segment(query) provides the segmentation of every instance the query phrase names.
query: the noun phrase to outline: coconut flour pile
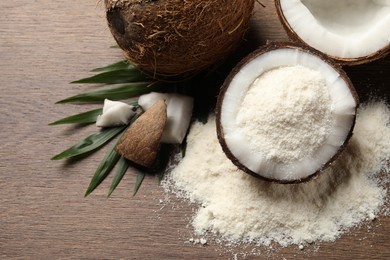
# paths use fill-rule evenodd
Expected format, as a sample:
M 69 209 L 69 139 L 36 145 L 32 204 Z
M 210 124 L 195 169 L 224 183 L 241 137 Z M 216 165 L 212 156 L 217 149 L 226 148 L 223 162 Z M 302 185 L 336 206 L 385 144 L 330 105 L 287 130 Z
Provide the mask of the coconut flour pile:
M 316 241 L 332 241 L 348 229 L 364 221 L 375 219 L 385 208 L 387 192 L 385 188 L 388 179 L 390 150 L 390 112 L 385 103 L 377 102 L 362 106 L 359 111 L 353 137 L 340 158 L 329 168 L 315 179 L 307 183 L 292 185 L 276 184 L 262 181 L 240 171 L 230 162 L 222 151 L 217 139 L 215 125 L 215 117 L 211 115 L 207 124 L 195 123 L 190 130 L 186 155 L 174 169 L 167 175 L 166 186 L 172 188 L 178 196 L 183 196 L 193 202 L 201 205 L 193 218 L 193 227 L 196 235 L 205 236 L 211 233 L 227 243 L 255 243 L 261 245 L 268 245 L 272 242 L 276 242 L 283 246 L 308 243 Z M 378 176 L 379 172 L 385 172 L 381 179 Z
M 282 67 L 265 72 L 255 81 L 248 91 L 240 107 L 236 120 L 246 137 L 256 153 L 263 153 L 268 160 L 272 159 L 278 162 L 286 162 L 299 159 L 312 154 L 325 142 L 328 137 L 332 120 L 331 108 L 331 99 L 324 76 L 320 72 L 298 65 Z M 307 149 L 299 149 L 303 146 Z

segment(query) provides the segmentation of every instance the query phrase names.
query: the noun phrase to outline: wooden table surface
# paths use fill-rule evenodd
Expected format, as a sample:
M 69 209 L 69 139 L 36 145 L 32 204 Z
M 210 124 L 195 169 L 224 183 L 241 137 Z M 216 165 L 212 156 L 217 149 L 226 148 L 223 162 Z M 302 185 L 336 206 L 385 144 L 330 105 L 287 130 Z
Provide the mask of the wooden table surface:
M 78 163 L 51 161 L 50 157 L 91 133 L 95 132 L 95 127 L 51 126 L 46 125 L 60 118 L 83 111 L 89 106 L 65 105 L 54 104 L 59 100 L 90 88 L 82 85 L 69 85 L 70 81 L 90 75 L 90 69 L 118 61 L 122 58 L 120 50 L 108 48 L 115 43 L 107 27 L 102 6 L 95 0 L 78 1 L 40 0 L 2 0 L 0 4 L 0 77 L 1 103 L 0 120 L 0 259 L 232 259 L 235 253 L 247 252 L 252 249 L 235 248 L 230 251 L 210 240 L 206 246 L 189 244 L 187 240 L 193 236 L 189 224 L 194 207 L 174 199 L 170 204 L 160 204 L 166 195 L 153 176 L 147 176 L 137 196 L 131 196 L 136 176 L 131 170 L 110 198 L 105 197 L 110 181 L 105 182 L 91 195 L 84 199 L 84 193 L 100 159 L 104 156 L 104 149 Z M 298 258 L 314 259 L 390 259 L 390 217 L 379 217 L 375 222 L 349 231 L 333 243 L 318 243 L 302 251 L 295 246 L 268 252 L 262 248 L 254 248 L 262 255 L 246 257 L 250 259 L 293 259 Z M 390 57 L 371 64 L 346 69 L 364 102 L 372 94 L 390 100 Z M 276 16 L 272 0 L 262 0 L 266 7 L 256 6 L 244 52 L 248 52 L 270 40 L 289 40 Z

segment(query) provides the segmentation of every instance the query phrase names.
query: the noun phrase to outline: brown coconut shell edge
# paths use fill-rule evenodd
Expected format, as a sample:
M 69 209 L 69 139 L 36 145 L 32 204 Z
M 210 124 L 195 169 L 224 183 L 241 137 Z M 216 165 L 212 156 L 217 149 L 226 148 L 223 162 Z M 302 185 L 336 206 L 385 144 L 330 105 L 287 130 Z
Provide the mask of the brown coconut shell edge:
M 390 54 L 390 43 L 387 46 L 369 55 L 356 58 L 345 58 L 333 56 L 322 52 L 326 56 L 334 60 L 342 66 L 352 66 L 364 64 L 372 62 L 381 59 Z M 280 21 L 289 37 L 293 42 L 302 44 L 313 48 L 300 37 L 294 30 L 291 26 L 284 14 L 281 7 L 280 0 L 275 0 L 275 4 L 278 16 Z M 317 49 L 320 52 L 322 51 Z
M 217 137 L 222 148 L 227 157 L 241 170 L 255 177 L 266 181 L 283 184 L 297 184 L 307 182 L 314 179 L 329 166 L 333 163 L 336 159 L 344 150 L 353 134 L 353 130 L 355 125 L 357 111 L 359 104 L 359 97 L 351 81 L 341 66 L 322 53 L 312 48 L 294 43 L 282 42 L 271 42 L 251 53 L 238 63 L 232 70 L 221 87 L 216 106 L 216 117 Z M 224 136 L 224 131 L 221 122 L 221 110 L 225 94 L 232 80 L 242 67 L 249 63 L 257 57 L 273 50 L 282 49 L 282 48 L 295 49 L 319 57 L 336 70 L 347 84 L 356 102 L 355 115 L 354 114 L 352 125 L 346 138 L 336 154 L 326 163 L 316 171 L 304 178 L 293 180 L 283 180 L 275 179 L 263 176 L 252 171 L 240 162 L 233 154 L 226 143 Z
M 161 139 L 167 120 L 167 106 L 164 100 L 160 100 L 154 104 L 151 108 L 144 112 L 126 131 L 116 146 L 115 149 L 120 155 L 138 165 L 148 168 L 152 168 L 155 164 L 157 157 Z

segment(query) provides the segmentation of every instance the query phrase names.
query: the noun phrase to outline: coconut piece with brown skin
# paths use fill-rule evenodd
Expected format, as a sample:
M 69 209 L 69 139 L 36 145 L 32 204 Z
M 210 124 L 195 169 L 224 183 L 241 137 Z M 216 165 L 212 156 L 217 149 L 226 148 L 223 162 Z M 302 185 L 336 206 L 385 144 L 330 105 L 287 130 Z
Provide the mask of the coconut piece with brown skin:
M 194 0 L 188 1 L 174 0 L 105 0 L 107 19 L 111 32 L 118 44 L 124 51 L 125 55 L 131 63 L 150 74 L 159 76 L 190 75 L 205 69 L 227 58 L 237 46 L 245 34 L 254 5 L 255 0 Z
M 137 164 L 148 168 L 152 167 L 157 157 L 160 142 L 167 120 L 167 108 L 164 100 L 161 100 L 156 103 L 148 110 L 144 113 L 131 125 L 117 145 L 115 149 L 120 155 Z
M 152 92 L 147 94 L 141 95 L 138 100 L 138 104 L 142 107 L 143 110 L 147 110 L 157 102 L 162 99 L 164 99 L 167 105 L 167 123 L 162 136 L 161 142 L 164 143 L 177 144 L 181 144 L 185 137 L 191 121 L 194 99 L 193 101 L 193 97 L 187 96 L 181 94 L 173 93 L 164 93 Z
M 343 150 L 351 136 L 355 121 L 357 107 L 359 103 L 357 94 L 351 82 L 345 72 L 338 65 L 321 53 L 311 48 L 290 43 L 271 43 L 266 46 L 255 51 L 242 60 L 230 73 L 221 89 L 217 102 L 216 113 L 217 130 L 218 138 L 224 152 L 233 163 L 245 172 L 262 179 L 280 183 L 298 183 L 310 180 L 334 161 Z M 288 68 L 294 68 L 301 73 L 287 74 Z M 250 107 L 244 102 L 254 96 Z M 305 80 L 308 74 L 312 75 L 309 80 Z M 255 127 L 248 131 L 247 125 Z M 272 79 L 268 75 L 279 75 Z M 260 85 L 261 79 L 264 84 Z M 276 72 L 280 74 L 271 74 Z

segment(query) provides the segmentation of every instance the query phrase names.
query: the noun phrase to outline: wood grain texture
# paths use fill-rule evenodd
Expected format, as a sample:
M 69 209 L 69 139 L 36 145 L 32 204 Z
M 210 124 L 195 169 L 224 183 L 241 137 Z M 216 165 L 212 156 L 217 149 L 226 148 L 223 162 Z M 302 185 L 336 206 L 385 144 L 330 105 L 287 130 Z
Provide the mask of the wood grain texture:
M 50 122 L 94 106 L 55 105 L 56 101 L 90 88 L 82 85 L 68 85 L 70 81 L 87 76 L 90 69 L 117 61 L 123 57 L 119 50 L 107 48 L 115 43 L 108 30 L 101 5 L 97 5 L 95 0 L 78 1 L 40 0 L 0 1 L 1 14 L 0 19 L 0 102 L 1 106 L 0 159 L 0 259 L 232 259 L 235 253 L 248 252 L 251 248 L 237 248 L 229 250 L 210 240 L 207 246 L 193 245 L 186 242 L 193 236 L 189 225 L 194 206 L 171 198 L 171 203 L 163 204 L 159 202 L 166 197 L 154 176 L 148 176 L 136 197 L 131 196 L 136 174 L 130 170 L 110 199 L 105 198 L 111 178 L 87 198 L 83 196 L 96 167 L 105 153 L 105 149 L 79 163 L 50 161 L 50 157 L 68 147 L 85 136 L 95 131 L 95 127 L 47 126 Z M 268 252 L 261 248 L 255 248 L 261 255 L 248 259 L 297 259 L 390 259 L 390 217 L 381 217 L 373 222 L 352 230 L 334 242 L 316 244 L 302 251 L 295 247 L 281 248 Z M 264 0 L 265 8 L 257 5 L 246 42 L 241 47 L 235 58 L 239 58 L 270 40 L 288 40 L 276 15 L 272 0 Z M 345 69 L 355 85 L 362 100 L 367 100 L 372 93 L 390 100 L 390 57 L 370 64 Z

